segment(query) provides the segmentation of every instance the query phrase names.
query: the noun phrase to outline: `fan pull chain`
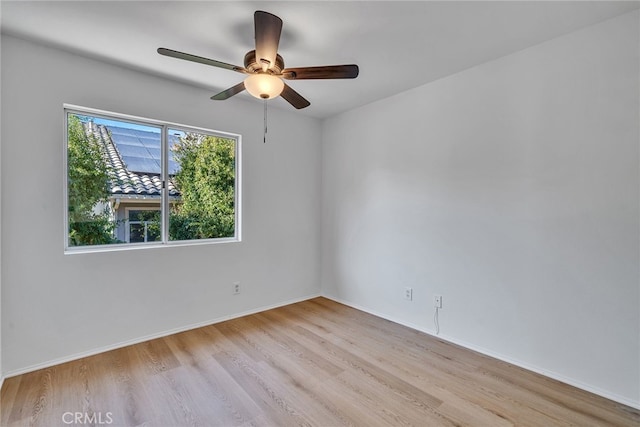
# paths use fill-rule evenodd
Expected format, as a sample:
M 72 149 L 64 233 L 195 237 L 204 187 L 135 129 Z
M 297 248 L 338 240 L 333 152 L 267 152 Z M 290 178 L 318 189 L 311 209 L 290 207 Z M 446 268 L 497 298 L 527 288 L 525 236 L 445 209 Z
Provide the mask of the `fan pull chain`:
M 266 143 L 267 125 L 267 101 L 266 99 L 262 102 L 264 102 L 264 126 L 263 143 Z

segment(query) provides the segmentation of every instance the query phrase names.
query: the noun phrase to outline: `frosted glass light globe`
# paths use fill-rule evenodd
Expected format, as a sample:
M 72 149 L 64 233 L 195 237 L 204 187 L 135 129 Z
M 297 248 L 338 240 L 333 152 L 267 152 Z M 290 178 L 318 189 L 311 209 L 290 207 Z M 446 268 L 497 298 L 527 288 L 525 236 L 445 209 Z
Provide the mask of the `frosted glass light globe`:
M 256 74 L 253 74 L 246 78 L 244 82 L 246 90 L 253 96 L 259 99 L 269 99 L 274 98 L 280 95 L 284 87 L 284 82 L 278 77 L 264 73 L 260 73 Z

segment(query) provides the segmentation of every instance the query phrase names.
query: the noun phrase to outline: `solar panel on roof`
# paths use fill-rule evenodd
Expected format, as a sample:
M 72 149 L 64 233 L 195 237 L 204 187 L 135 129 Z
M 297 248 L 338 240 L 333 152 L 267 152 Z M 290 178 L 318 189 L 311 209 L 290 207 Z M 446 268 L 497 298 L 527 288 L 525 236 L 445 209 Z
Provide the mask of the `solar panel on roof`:
M 120 145 L 119 143 L 118 147 L 119 151 L 122 156 L 129 156 L 131 157 L 136 156 L 146 158 L 154 158 L 150 154 L 148 149 L 142 146 L 128 145 Z
M 109 127 L 109 131 L 110 130 L 112 134 L 116 134 L 129 137 L 136 138 L 139 136 L 133 131 L 135 130 L 118 127 Z
M 155 138 L 145 137 L 138 137 L 139 140 L 146 149 L 150 152 L 157 153 L 158 158 L 159 158 L 161 149 L 160 148 L 161 144 L 159 134 L 158 137 L 154 139 Z
M 131 136 L 135 136 L 131 131 L 125 128 L 119 127 L 108 127 L 108 128 L 111 133 L 115 133 L 123 135 Z
M 150 128 L 148 129 L 150 130 L 135 129 L 127 127 L 113 126 L 108 126 L 110 130 L 114 130 L 127 135 L 140 137 L 141 136 L 157 135 L 159 139 L 160 129 Z
M 180 167 L 178 163 L 170 159 L 169 162 L 168 169 L 169 167 L 168 173 L 171 175 L 175 175 L 180 169 Z
M 128 170 L 134 172 L 149 174 L 161 174 L 161 136 L 159 132 L 152 132 L 143 130 L 112 126 L 107 126 L 111 133 L 112 139 L 118 150 Z M 179 163 L 175 161 L 173 154 L 170 150 L 170 155 L 168 169 L 169 175 L 175 175 L 180 169 Z M 169 148 L 173 147 L 180 140 L 178 136 L 174 135 L 169 135 Z
M 149 174 L 160 174 L 161 170 L 159 162 L 153 159 L 147 159 L 139 157 L 132 157 L 123 155 L 122 158 L 125 163 L 128 170 L 134 172 Z
M 112 140 L 117 144 L 122 144 L 139 146 L 143 146 L 142 142 L 136 137 L 131 136 L 118 133 L 112 133 Z
M 156 132 L 149 131 L 136 129 L 131 129 L 134 135 L 138 136 L 139 137 L 146 137 L 155 135 L 158 139 L 160 136 L 160 131 Z
M 161 152 L 160 148 L 149 148 L 143 147 L 146 153 L 141 156 L 147 158 L 152 158 L 157 160 L 160 161 L 161 157 Z

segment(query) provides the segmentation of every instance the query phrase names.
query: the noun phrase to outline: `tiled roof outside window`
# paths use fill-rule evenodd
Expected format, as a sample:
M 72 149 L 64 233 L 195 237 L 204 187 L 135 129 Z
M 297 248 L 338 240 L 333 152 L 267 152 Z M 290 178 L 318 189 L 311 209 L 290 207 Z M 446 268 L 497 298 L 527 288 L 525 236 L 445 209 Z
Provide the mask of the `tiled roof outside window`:
M 118 135 L 124 138 L 129 136 L 125 134 L 127 129 L 102 125 L 87 121 L 84 125 L 88 135 L 93 135 L 104 150 L 111 175 L 110 192 L 115 198 L 119 195 L 138 196 L 151 196 L 160 197 L 162 189 L 162 181 L 160 175 L 159 159 L 160 155 L 160 135 L 152 132 L 136 131 L 138 138 L 146 141 L 145 145 L 141 145 L 141 150 L 146 150 L 148 154 L 143 154 L 143 157 L 123 156 L 113 135 Z M 169 197 L 179 197 L 180 193 L 176 188 L 172 174 L 168 180 Z M 170 172 L 176 173 L 177 169 L 175 162 L 170 161 Z M 132 170 L 125 160 L 126 159 L 137 169 L 147 169 L 145 170 Z M 130 152 L 132 147 L 127 147 Z

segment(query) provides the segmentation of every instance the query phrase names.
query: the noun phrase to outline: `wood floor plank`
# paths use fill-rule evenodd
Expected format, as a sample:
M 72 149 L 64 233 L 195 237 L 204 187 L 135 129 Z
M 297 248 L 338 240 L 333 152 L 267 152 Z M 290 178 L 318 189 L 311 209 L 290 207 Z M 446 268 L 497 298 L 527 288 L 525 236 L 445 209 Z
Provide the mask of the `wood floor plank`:
M 16 401 L 20 384 L 24 376 L 23 375 L 5 379 L 0 392 L 0 414 L 0 425 L 4 425 L 3 421 L 9 422 L 9 419 L 11 415 L 10 410 L 13 410 L 24 405 L 24 400 L 20 403 Z
M 111 351 L 5 380 L 0 395 L 0 426 L 65 426 L 61 419 L 66 411 L 90 415 L 88 425 L 98 425 L 97 416 L 105 417 L 108 412 L 114 426 L 394 426 L 402 425 L 441 426 L 640 426 L 640 411 L 419 332 L 323 298 L 322 297 Z
M 286 358 L 285 361 L 292 360 L 297 363 L 290 364 L 293 366 L 300 366 L 306 377 L 312 376 L 321 379 L 325 377 L 332 377 L 342 372 L 343 368 L 339 367 L 320 355 L 308 346 L 302 345 L 289 336 L 289 330 L 283 330 L 278 327 L 278 323 L 270 321 L 269 317 L 258 315 L 244 321 L 258 325 L 267 325 L 260 330 L 265 342 L 269 341 L 273 344 L 277 345 L 278 351 L 274 353 L 274 357 L 279 359 Z
M 202 394 L 213 401 L 218 408 L 215 415 L 215 420 L 229 420 L 224 422 L 227 425 L 244 425 L 259 417 L 262 412 L 249 395 L 239 388 L 237 383 L 213 357 L 207 350 L 208 346 L 201 345 L 206 334 L 184 333 L 173 336 L 169 343 L 176 353 L 177 358 L 184 361 L 183 366 L 186 370 L 183 381 L 192 382 L 192 387 L 198 390 Z M 208 408 L 205 413 L 209 413 Z
M 285 425 L 292 424 L 304 426 L 312 425 L 301 415 L 299 410 L 292 406 L 288 400 L 286 395 L 279 394 L 276 388 L 276 385 L 267 383 L 250 363 L 245 358 L 227 351 L 222 351 L 213 356 L 233 378 L 238 384 L 248 395 L 252 396 L 252 400 L 260 407 L 274 425 Z
M 300 326 L 295 326 L 292 331 L 313 341 L 321 341 L 321 345 L 325 352 L 326 357 L 338 361 L 344 366 L 346 370 L 357 372 L 362 379 L 374 382 L 386 388 L 389 393 L 401 395 L 408 400 L 419 406 L 436 408 L 442 404 L 442 401 L 430 394 L 414 386 L 394 375 L 389 373 L 386 369 L 380 367 L 355 352 L 346 349 L 333 343 L 329 340 L 322 340 L 322 338 L 314 333 Z

